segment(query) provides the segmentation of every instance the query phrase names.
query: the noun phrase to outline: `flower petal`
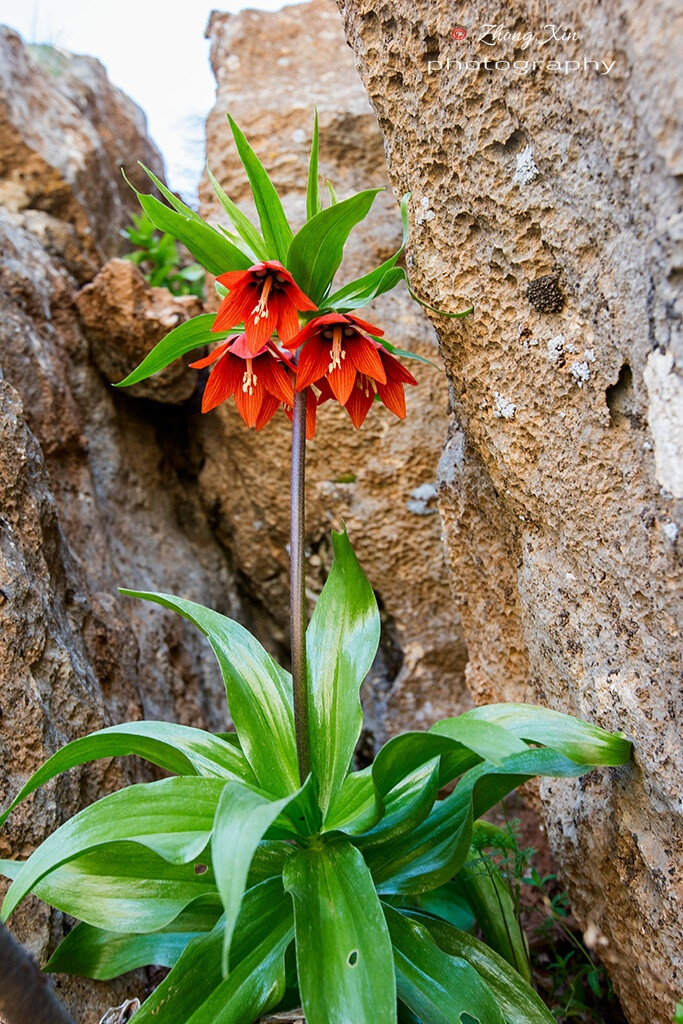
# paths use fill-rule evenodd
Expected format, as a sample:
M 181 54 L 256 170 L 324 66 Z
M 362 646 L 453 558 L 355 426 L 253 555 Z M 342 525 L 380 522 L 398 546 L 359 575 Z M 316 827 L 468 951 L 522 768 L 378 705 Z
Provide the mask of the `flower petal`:
M 291 280 L 282 286 L 287 297 L 297 310 L 304 311 L 311 311 L 317 309 L 316 304 L 301 290 L 288 273 L 284 272 Z
M 214 362 L 227 350 L 231 343 L 232 339 L 229 338 L 218 344 L 207 356 L 188 364 L 189 368 L 202 369 Z
M 219 283 L 231 290 L 238 288 L 243 284 L 249 282 L 251 273 L 253 268 L 245 270 L 229 271 L 219 275 L 216 279 Z
M 294 349 L 305 343 L 309 339 L 321 331 L 323 327 L 331 323 L 346 323 L 345 318 L 340 314 L 333 313 L 321 316 L 312 320 L 293 338 L 287 344 L 287 348 Z
M 244 333 L 235 336 L 235 339 L 230 349 L 231 354 L 242 359 L 257 358 L 268 350 L 265 345 L 261 350 L 255 353 L 251 349 Z
M 346 316 L 347 320 L 353 323 L 361 328 L 361 330 L 368 334 L 381 337 L 384 335 L 384 331 L 380 328 L 362 319 L 354 314 L 347 314 Z
M 341 365 L 326 374 L 330 387 L 334 395 L 341 405 L 345 405 L 350 395 L 355 383 L 357 375 L 356 370 L 348 353 L 345 353 L 347 357 L 341 359 Z
M 243 371 L 241 362 L 226 352 L 212 370 L 205 386 L 202 403 L 202 412 L 206 413 L 220 404 L 234 394 L 241 381 Z
M 271 304 L 276 312 L 276 320 L 278 336 L 284 344 L 291 342 L 293 338 L 297 336 L 299 332 L 299 322 L 296 308 L 287 295 L 283 292 L 274 294 L 271 300 Z
M 253 367 L 259 382 L 269 394 L 275 397 L 280 401 L 291 405 L 295 396 L 291 379 L 283 364 L 267 353 L 254 362 Z
M 305 344 L 299 356 L 297 375 L 296 390 L 300 391 L 318 380 L 326 374 L 330 363 L 330 344 L 325 345 L 319 338 L 313 337 Z
M 262 430 L 276 413 L 281 403 L 272 395 L 264 393 L 262 404 L 255 425 L 257 431 Z
M 403 384 L 394 380 L 390 380 L 385 384 L 377 383 L 377 392 L 383 404 L 399 418 L 404 419 L 406 415 L 406 405 Z
M 267 349 L 269 350 L 290 369 L 296 374 L 296 362 L 290 352 L 283 348 L 279 348 L 275 342 L 271 340 L 267 344 Z
M 322 379 L 316 382 L 316 387 L 319 389 L 320 393 L 317 399 L 317 404 L 320 405 L 329 400 L 334 400 L 334 396 L 327 380 L 324 376 Z
M 276 321 L 273 315 L 273 311 L 271 307 L 272 298 L 268 305 L 268 316 L 264 317 L 252 315 L 253 307 L 246 316 L 244 320 L 247 345 L 250 349 L 252 354 L 256 354 L 267 342 L 271 337 L 276 327 Z
M 311 440 L 315 437 L 317 410 L 317 402 L 312 391 L 308 390 L 306 393 L 306 436 L 307 440 Z
M 359 429 L 364 421 L 371 406 L 374 400 L 374 394 L 371 389 L 367 395 L 365 389 L 357 386 L 352 389 L 352 392 L 345 406 L 356 429 Z
M 242 386 L 238 387 L 235 393 L 236 404 L 239 412 L 246 425 L 249 427 L 255 426 L 264 398 L 265 392 L 259 381 L 253 387 L 249 388 L 245 391 Z
M 213 324 L 210 330 L 216 332 L 232 328 L 243 322 L 258 300 L 258 289 L 248 284 L 231 292 L 221 302 Z
M 379 349 L 379 354 L 387 376 L 387 381 L 392 380 L 411 385 L 416 387 L 418 383 L 416 379 L 407 369 L 403 364 L 386 350 Z
M 386 376 L 376 344 L 361 334 L 357 334 L 352 338 L 344 341 L 348 356 L 359 372 L 381 383 L 386 383 Z

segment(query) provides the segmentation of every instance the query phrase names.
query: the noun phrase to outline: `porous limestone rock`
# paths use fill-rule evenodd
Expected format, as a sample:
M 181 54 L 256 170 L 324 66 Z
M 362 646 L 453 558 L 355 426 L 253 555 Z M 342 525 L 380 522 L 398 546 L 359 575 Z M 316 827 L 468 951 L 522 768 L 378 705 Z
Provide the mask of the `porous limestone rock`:
M 139 159 L 157 174 L 164 174 L 161 156 L 147 135 L 145 116 L 133 101 L 111 84 L 101 63 L 93 58 L 77 56 L 51 46 L 28 47 L 14 31 L 0 25 L 0 204 L 16 222 L 40 237 L 47 251 L 57 256 L 81 284 L 91 280 L 104 258 L 120 253 L 125 246 L 120 234 L 130 212 L 138 209 L 137 200 L 120 173 L 124 164 L 132 183 L 141 188 L 148 179 L 137 163 Z
M 475 315 L 463 322 L 435 320 L 448 373 L 453 415 L 441 462 L 439 489 L 452 581 L 468 649 L 467 680 L 476 700 L 533 700 L 626 733 L 636 745 L 633 764 L 574 782 L 545 783 L 541 789 L 551 841 L 569 887 L 572 907 L 611 973 L 631 1024 L 669 1024 L 683 987 L 681 609 L 681 333 L 681 141 L 678 37 L 672 36 L 674 3 L 597 5 L 581 0 L 552 32 L 546 8 L 536 0 L 514 5 L 476 1 L 466 7 L 427 0 L 346 0 L 340 4 L 346 32 L 385 138 L 392 184 L 399 193 L 411 189 L 419 216 L 414 217 L 408 255 L 412 285 L 434 305 L 450 305 L 462 294 L 475 304 Z
M 469 704 L 463 681 L 465 657 L 457 614 L 453 612 L 437 514 L 436 469 L 448 418 L 448 396 L 443 373 L 426 364 L 408 363 L 420 386 L 407 388 L 408 419 L 399 421 L 382 406 L 373 406 L 362 429 L 356 433 L 345 411 L 329 403 L 320 409 L 316 439 L 308 445 L 307 528 L 309 594 L 313 603 L 331 563 L 330 530 L 345 521 L 354 547 L 380 600 L 384 622 L 382 652 L 365 695 L 368 754 L 386 736 L 406 727 L 422 727 Z M 245 11 L 235 16 L 214 12 L 210 19 L 211 59 L 217 82 L 216 104 L 207 122 L 207 162 L 229 195 L 253 216 L 251 198 L 226 119 L 229 110 L 270 172 L 294 226 L 305 220 L 305 192 L 314 103 L 320 116 L 320 174 L 331 180 L 341 199 L 359 190 L 387 185 L 381 136 L 344 39 L 336 9 L 328 0 L 318 1 L 272 13 Z M 244 588 L 280 627 L 280 640 L 285 640 L 288 618 L 288 466 L 289 424 L 281 413 L 259 436 L 245 428 L 231 401 L 203 419 L 199 427 L 206 458 L 200 477 L 201 498 L 212 511 L 218 536 L 230 551 Z M 368 220 L 351 234 L 344 261 L 348 279 L 364 274 L 390 256 L 400 245 L 401 223 L 396 198 L 389 189 L 379 196 Z M 384 327 L 389 341 L 431 359 L 438 358 L 432 326 L 403 288 L 375 301 L 364 316 Z M 202 214 L 225 224 L 225 218 L 206 178 L 200 189 Z
M 113 383 L 121 382 L 171 330 L 203 311 L 202 301 L 193 295 L 175 297 L 166 288 L 149 286 L 139 268 L 129 260 L 114 259 L 107 262 L 95 279 L 78 293 L 76 300 L 79 317 L 90 346 L 91 355 L 96 366 L 105 379 Z M 131 387 L 127 393 L 133 397 L 148 398 L 171 404 L 181 404 L 192 396 L 197 386 L 196 373 L 187 370 L 187 363 L 197 356 L 196 352 L 175 361 L 161 372 Z
M 33 771 L 65 742 L 109 724 L 146 717 L 223 730 L 227 723 L 223 685 L 210 648 L 194 628 L 170 612 L 117 595 L 117 586 L 177 592 L 232 615 L 241 615 L 232 575 L 196 493 L 197 454 L 177 407 L 133 399 L 108 386 L 92 358 L 103 361 L 101 335 L 94 339 L 92 354 L 73 300 L 88 266 L 96 273 L 103 253 L 114 251 L 129 210 L 118 193 L 119 157 L 99 141 L 89 114 L 63 99 L 11 33 L 1 33 L 4 114 L 0 126 L 0 604 L 0 806 L 4 807 Z M 26 857 L 45 836 L 80 807 L 128 781 L 152 776 L 137 763 L 108 760 L 73 771 L 45 787 L 17 810 L 0 834 L 0 857 Z M 131 975 L 111 986 L 63 978 L 59 990 L 82 1024 L 96 1024 L 107 1008 L 129 995 L 146 996 L 147 978 Z M 162 172 L 136 112 L 129 125 L 108 119 L 108 110 L 127 109 L 127 101 L 100 78 L 97 64 L 86 63 L 97 79 L 85 109 L 101 111 L 97 129 L 112 143 L 118 137 Z M 132 350 L 153 342 L 165 316 L 185 316 L 195 309 L 140 287 L 128 310 L 137 324 L 123 338 Z M 31 899 L 10 919 L 13 931 L 41 961 L 64 932 L 64 918 Z M 49 241 L 43 229 L 49 224 L 50 239 L 71 237 L 83 260 Z M 28 137 L 28 109 L 36 126 L 45 117 L 45 131 Z M 194 372 L 186 371 L 185 396 L 194 390 Z M 86 169 L 95 173 L 91 190 L 83 176 Z

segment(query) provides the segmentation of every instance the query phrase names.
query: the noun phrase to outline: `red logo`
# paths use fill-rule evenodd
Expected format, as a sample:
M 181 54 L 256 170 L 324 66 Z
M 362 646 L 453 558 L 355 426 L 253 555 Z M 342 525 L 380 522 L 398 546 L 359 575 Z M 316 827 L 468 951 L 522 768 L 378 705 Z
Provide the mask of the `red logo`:
M 451 35 L 454 40 L 459 41 L 466 39 L 467 35 L 467 31 L 465 27 L 461 26 L 455 26 L 451 31 Z

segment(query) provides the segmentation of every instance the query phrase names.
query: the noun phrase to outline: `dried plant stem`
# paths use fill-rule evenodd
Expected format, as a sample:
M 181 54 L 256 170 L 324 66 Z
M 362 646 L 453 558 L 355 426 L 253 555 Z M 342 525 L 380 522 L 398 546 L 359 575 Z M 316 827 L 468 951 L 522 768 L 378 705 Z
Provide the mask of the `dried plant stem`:
M 47 979 L 41 972 L 33 959 L 14 938 L 4 925 L 0 923 L 0 972 L 2 976 L 0 987 L 0 1011 L 8 1024 L 74 1024 L 73 1020 L 56 997 L 49 986 Z
M 306 391 L 295 394 L 293 410 L 290 503 L 290 622 L 294 712 L 298 765 L 301 784 L 310 773 L 310 748 L 305 636 L 306 630 L 305 561 L 305 471 L 306 439 Z

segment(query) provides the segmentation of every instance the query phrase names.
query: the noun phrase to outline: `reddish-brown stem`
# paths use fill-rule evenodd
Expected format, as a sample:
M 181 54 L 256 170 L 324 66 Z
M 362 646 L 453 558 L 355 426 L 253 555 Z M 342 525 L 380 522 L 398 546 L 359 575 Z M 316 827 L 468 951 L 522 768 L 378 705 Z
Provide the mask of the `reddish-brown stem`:
M 309 718 L 305 637 L 307 625 L 305 583 L 305 471 L 306 439 L 306 390 L 295 394 L 293 409 L 290 499 L 290 621 L 294 714 L 297 754 L 300 780 L 302 784 L 309 775 L 311 762 L 310 751 Z

